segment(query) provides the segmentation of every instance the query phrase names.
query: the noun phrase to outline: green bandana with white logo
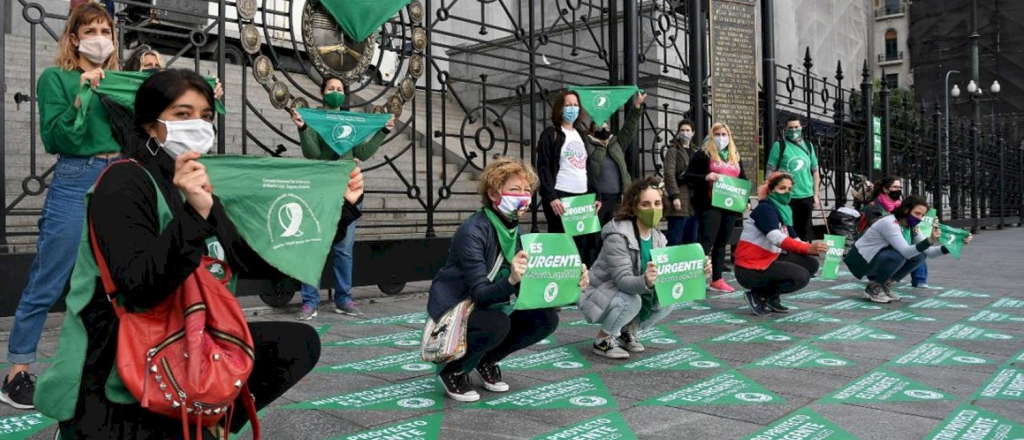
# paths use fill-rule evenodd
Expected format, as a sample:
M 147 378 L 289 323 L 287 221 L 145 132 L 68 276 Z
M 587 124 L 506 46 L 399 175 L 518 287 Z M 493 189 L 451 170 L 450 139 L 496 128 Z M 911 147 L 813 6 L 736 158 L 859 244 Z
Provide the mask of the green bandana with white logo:
M 579 95 L 580 104 L 590 116 L 593 122 L 599 126 L 603 124 L 628 101 L 630 97 L 637 93 L 638 89 L 636 86 L 569 86 L 567 90 L 575 92 Z
M 359 145 L 383 128 L 391 118 L 392 114 L 375 114 L 305 108 L 296 108 L 306 125 L 316 131 L 322 138 L 339 156 L 343 156 L 353 148 Z
M 330 13 L 345 33 L 356 42 L 364 41 L 370 36 L 402 8 L 409 4 L 411 0 L 319 0 L 325 9 Z

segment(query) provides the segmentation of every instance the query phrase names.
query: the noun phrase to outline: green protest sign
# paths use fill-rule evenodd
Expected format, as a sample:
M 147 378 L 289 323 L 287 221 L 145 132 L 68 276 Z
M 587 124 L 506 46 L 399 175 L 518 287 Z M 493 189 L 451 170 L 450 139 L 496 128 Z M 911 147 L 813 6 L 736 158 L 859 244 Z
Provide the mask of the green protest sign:
M 392 116 L 391 114 L 381 114 L 361 113 L 309 108 L 296 108 L 307 127 L 316 131 L 320 136 L 339 156 L 343 156 L 353 148 L 359 145 L 372 136 L 385 126 Z
M 608 119 L 613 114 L 628 101 L 633 94 L 637 93 L 639 89 L 635 86 L 569 86 L 567 90 L 576 92 L 579 96 L 580 103 L 583 108 L 590 116 L 594 123 L 599 126 L 605 123 Z
M 677 344 L 681 341 L 665 326 L 656 326 L 645 330 L 640 330 L 637 334 L 639 342 L 660 345 L 672 345 Z
M 937 296 L 943 298 L 988 298 L 992 296 L 988 294 L 976 293 L 967 291 L 959 290 L 952 289 L 945 292 Z
M 356 165 L 351 161 L 315 161 L 268 157 L 236 156 L 204 156 L 199 160 L 205 167 L 211 184 L 228 216 L 246 242 L 260 257 L 283 273 L 307 284 L 318 285 L 337 229 L 350 173 Z
M 806 311 L 793 314 L 780 318 L 776 319 L 772 322 L 780 324 L 806 324 L 829 323 L 839 323 L 843 321 L 842 319 L 834 317 L 815 311 Z
M 637 437 L 621 414 L 617 412 L 613 412 L 584 421 L 574 425 L 549 432 L 533 438 L 532 440 L 566 440 L 570 439 L 616 440 L 637 440 Z
M 822 279 L 831 280 L 838 279 L 839 270 L 844 254 L 846 237 L 842 236 L 825 234 L 824 240 L 828 247 L 822 272 Z
M 817 341 L 834 342 L 861 341 L 890 341 L 900 339 L 898 336 L 880 331 L 876 329 L 860 325 L 849 325 L 839 329 L 833 330 L 818 336 L 813 339 Z
M 330 366 L 318 367 L 313 370 L 317 372 L 338 373 L 383 372 L 412 372 L 416 373 L 431 370 L 435 367 L 433 364 L 423 361 L 419 352 L 405 352 L 372 359 L 352 362 Z
M 596 196 L 592 193 L 579 196 L 571 197 L 564 197 L 560 199 L 565 210 L 561 218 L 565 234 L 571 236 L 577 236 L 600 232 L 601 226 L 595 205 Z
M 884 369 L 877 369 L 845 385 L 837 391 L 820 399 L 818 403 L 832 404 L 843 403 L 907 402 L 946 400 L 953 400 L 958 398 L 950 393 L 944 393 L 900 375 Z
M 514 306 L 515 310 L 541 309 L 575 304 L 579 300 L 580 291 L 579 284 L 582 273 L 582 261 L 573 240 L 565 234 L 529 234 L 521 236 L 522 245 L 529 257 L 526 272 L 522 278 L 518 296 Z
M 934 225 L 936 221 L 937 212 L 935 208 L 931 208 L 925 215 L 921 220 L 917 227 L 918 232 L 928 238 L 932 232 Z
M 748 203 L 751 190 L 751 184 L 749 181 L 722 175 L 719 175 L 712 187 L 712 206 L 731 211 L 738 212 L 744 212 Z
M 969 231 L 962 229 L 954 228 L 940 223 L 939 226 L 941 233 L 939 240 L 939 244 L 946 248 L 956 261 L 960 259 L 961 251 L 964 245 L 964 239 L 971 234 Z
M 890 366 L 957 366 L 970 365 L 989 364 L 992 362 L 975 354 L 969 353 L 953 348 L 935 343 L 926 342 L 914 347 L 908 352 L 891 360 L 887 364 Z
M 99 85 L 94 89 L 84 88 L 80 95 L 84 105 L 89 98 L 87 96 L 95 93 L 103 95 L 110 99 L 130 112 L 134 113 L 136 93 L 141 85 L 152 73 L 143 71 L 139 72 L 125 71 L 104 70 L 104 76 Z M 226 113 L 223 103 L 219 100 L 214 100 L 215 112 L 222 114 Z M 216 78 L 207 76 L 203 80 L 214 90 L 216 86 Z
M 578 350 L 572 347 L 560 347 L 535 353 L 508 358 L 500 361 L 501 368 L 505 370 L 557 370 L 590 369 L 590 365 L 580 353 Z
M 811 300 L 831 300 L 843 298 L 841 296 L 832 294 L 826 292 L 818 291 L 811 291 L 793 295 L 787 295 L 787 299 L 792 300 L 804 301 Z
M 1001 298 L 990 305 L 989 307 L 996 308 L 1009 308 L 1024 309 L 1024 300 L 1013 299 L 1007 298 Z
M 855 365 L 854 362 L 809 345 L 797 345 L 754 362 L 742 367 L 744 369 L 777 369 L 800 368 L 829 367 L 849 367 Z
M 1002 323 L 1011 322 L 1015 323 L 1020 322 L 1024 322 L 1024 317 L 1016 316 L 1004 313 L 985 310 L 980 310 L 975 314 L 965 319 L 969 322 L 981 322 Z
M 337 346 L 341 347 L 364 346 L 379 346 L 410 347 L 419 346 L 422 338 L 422 330 L 409 330 L 403 332 L 345 340 L 343 341 L 323 342 L 322 346 Z
M 398 439 L 421 440 L 438 440 L 444 416 L 441 411 L 424 417 L 404 421 L 351 434 L 334 437 L 328 440 L 394 440 Z
M 866 284 L 857 282 L 851 282 L 829 288 L 829 290 L 863 290 Z
M 956 303 L 933 298 L 930 298 L 913 304 L 908 307 L 913 308 L 940 309 L 952 308 L 968 308 L 967 305 Z
M 651 249 L 651 258 L 655 263 L 658 274 L 655 284 L 655 290 L 659 303 L 663 307 L 682 302 L 706 299 L 706 281 L 704 273 L 705 253 L 699 244 L 690 244 L 656 249 Z
M 715 312 L 712 313 L 701 315 L 683 320 L 677 321 L 680 324 L 702 325 L 705 324 L 744 324 L 748 322 L 746 319 L 740 318 L 733 314 L 728 312 Z
M 428 317 L 426 312 L 417 312 L 405 314 L 385 317 L 375 318 L 351 322 L 346 321 L 344 322 L 354 325 L 392 325 L 415 324 L 425 324 Z
M 931 317 L 925 316 L 910 312 L 896 310 L 870 318 L 867 321 L 888 321 L 899 322 L 914 321 L 927 322 L 936 321 L 936 319 Z
M 883 307 L 873 304 L 867 303 L 862 300 L 856 300 L 848 299 L 822 307 L 823 310 L 881 310 Z
M 997 370 L 982 386 L 972 397 L 972 399 L 1024 400 L 1024 370 L 1013 368 L 1008 366 L 1004 366 Z
M 355 42 L 363 42 L 368 38 L 402 8 L 409 4 L 411 0 L 321 0 L 319 1 L 335 20 L 341 29 Z M 340 49 L 343 54 L 344 49 Z
M 1024 438 L 1024 426 L 976 406 L 965 404 L 958 408 L 939 424 L 924 440 L 1003 440 Z
M 1005 340 L 1016 339 L 1014 336 L 992 331 L 978 327 L 961 324 L 955 324 L 932 337 L 938 340 Z
M 443 387 L 434 375 L 430 376 L 350 393 L 316 399 L 284 406 L 283 409 L 350 410 L 356 409 L 367 410 L 438 410 L 444 407 Z
M 742 440 L 856 440 L 856 437 L 815 412 L 808 407 L 805 407 L 793 412 L 749 436 Z
M 27 439 L 36 433 L 54 424 L 56 421 L 37 412 L 30 414 L 11 416 L 0 418 L 0 439 L 7 440 L 20 440 Z
M 551 346 L 556 344 L 556 341 L 553 335 L 551 335 L 534 344 L 534 347 L 547 346 Z
M 785 400 L 737 371 L 732 370 L 684 387 L 664 395 L 636 403 L 640 406 L 683 406 L 716 405 L 765 404 L 785 404 Z
M 460 406 L 464 409 L 515 409 L 519 410 L 540 409 L 564 409 L 571 408 L 582 409 L 613 408 L 617 407 L 617 403 L 596 373 L 539 386 L 520 391 L 508 393 L 499 397 L 471 404 Z
M 611 369 L 608 371 L 638 371 L 661 370 L 690 370 L 729 367 L 726 363 L 707 353 L 695 345 L 691 345 L 661 353 L 635 361 L 630 362 Z
M 794 338 L 781 331 L 765 326 L 753 326 L 743 328 L 708 339 L 704 343 L 736 343 L 785 342 L 793 340 Z

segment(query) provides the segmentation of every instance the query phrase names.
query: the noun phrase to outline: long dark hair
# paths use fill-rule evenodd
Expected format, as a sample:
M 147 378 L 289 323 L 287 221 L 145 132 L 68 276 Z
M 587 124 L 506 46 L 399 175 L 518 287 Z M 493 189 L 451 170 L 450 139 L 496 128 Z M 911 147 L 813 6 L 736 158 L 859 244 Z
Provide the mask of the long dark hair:
M 555 101 L 553 106 L 551 119 L 553 124 L 556 128 L 561 127 L 563 123 L 563 109 L 565 106 L 566 97 L 573 94 L 577 99 L 578 103 L 581 103 L 580 97 L 576 91 L 566 91 L 561 93 Z M 579 121 L 584 116 L 584 112 L 580 104 L 580 113 L 576 120 Z
M 893 210 L 892 214 L 899 219 L 903 219 L 909 216 L 911 211 L 918 206 L 925 206 L 926 210 L 929 206 L 927 201 L 924 197 L 917 195 L 910 195 L 912 196 L 905 197 L 900 206 Z
M 896 176 L 885 176 L 879 180 L 874 183 L 874 188 L 872 193 L 871 200 L 877 199 L 882 193 L 886 192 L 886 189 L 894 183 L 900 180 L 900 178 Z
M 146 149 L 146 143 L 150 140 L 146 129 L 156 122 L 162 112 L 189 90 L 194 90 L 202 94 L 207 100 L 211 107 L 215 104 L 213 90 L 203 77 L 193 71 L 181 69 L 167 69 L 155 73 L 146 79 L 140 86 L 136 94 L 134 107 L 136 139 L 125 152 L 128 156 L 138 158 Z

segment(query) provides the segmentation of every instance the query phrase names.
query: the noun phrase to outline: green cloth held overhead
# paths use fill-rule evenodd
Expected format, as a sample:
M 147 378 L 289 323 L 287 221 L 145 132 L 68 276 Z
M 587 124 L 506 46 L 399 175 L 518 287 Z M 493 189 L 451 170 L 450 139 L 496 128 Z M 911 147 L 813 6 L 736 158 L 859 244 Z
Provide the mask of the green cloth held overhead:
M 594 123 L 599 126 L 606 122 L 614 113 L 628 101 L 631 96 L 639 91 L 638 87 L 634 86 L 569 86 L 568 90 L 578 93 L 580 98 L 580 104 L 590 116 Z
M 136 92 L 141 85 L 153 73 L 145 72 L 105 71 L 99 85 L 95 88 L 94 92 L 105 96 L 129 110 L 134 110 Z M 94 90 L 84 86 L 81 96 L 83 103 L 86 99 L 90 99 Z M 225 108 L 220 100 L 215 100 L 215 109 L 217 113 L 226 114 Z M 216 86 L 216 79 L 212 77 L 203 77 L 213 90 Z
M 411 0 L 321 0 L 319 1 L 334 18 L 341 28 L 353 41 L 360 42 L 364 41 L 393 16 L 402 8 L 409 4 Z
M 321 137 L 339 156 L 343 156 L 356 146 L 380 131 L 391 118 L 392 114 L 376 114 L 306 108 L 297 108 L 296 110 L 300 115 L 307 126 L 317 132 Z

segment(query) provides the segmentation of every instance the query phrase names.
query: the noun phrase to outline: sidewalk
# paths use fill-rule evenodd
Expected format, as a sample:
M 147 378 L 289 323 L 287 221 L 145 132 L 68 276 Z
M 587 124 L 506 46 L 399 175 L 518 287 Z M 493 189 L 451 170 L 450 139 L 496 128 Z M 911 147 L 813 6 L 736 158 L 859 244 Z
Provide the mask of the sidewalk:
M 958 261 L 948 256 L 929 262 L 931 289 L 911 289 L 907 280 L 895 290 L 905 294 L 902 303 L 874 304 L 862 300 L 862 285 L 847 274 L 832 282 L 815 280 L 810 287 L 783 300 L 796 309 L 786 315 L 752 316 L 739 294 L 725 295 L 709 292 L 710 299 L 679 310 L 643 338 L 648 349 L 625 362 L 612 362 L 589 352 L 597 328 L 582 322 L 578 310 L 563 309 L 559 328 L 548 343 L 535 346 L 503 362 L 504 376 L 512 391 L 499 395 L 480 389 L 481 402 L 461 405 L 443 398 L 430 366 L 419 361 L 416 352 L 427 298 L 421 293 L 383 298 L 369 291 L 357 295 L 366 320 L 336 315 L 325 306 L 313 324 L 319 328 L 324 346 L 319 368 L 262 414 L 263 438 L 277 440 L 380 439 L 710 439 L 784 439 L 865 439 L 889 440 L 933 438 L 944 427 L 943 438 L 1024 438 L 1024 265 L 1020 253 L 1024 228 L 981 233 Z M 52 439 L 52 425 L 24 438 L 8 417 L 30 415 L 0 404 L 0 438 Z M 298 307 L 277 311 L 255 307 L 249 309 L 252 321 L 294 319 Z M 47 332 L 40 354 L 54 355 L 56 330 Z M 34 367 L 37 374 L 48 366 L 42 362 Z M 426 284 L 409 287 L 422 293 Z

